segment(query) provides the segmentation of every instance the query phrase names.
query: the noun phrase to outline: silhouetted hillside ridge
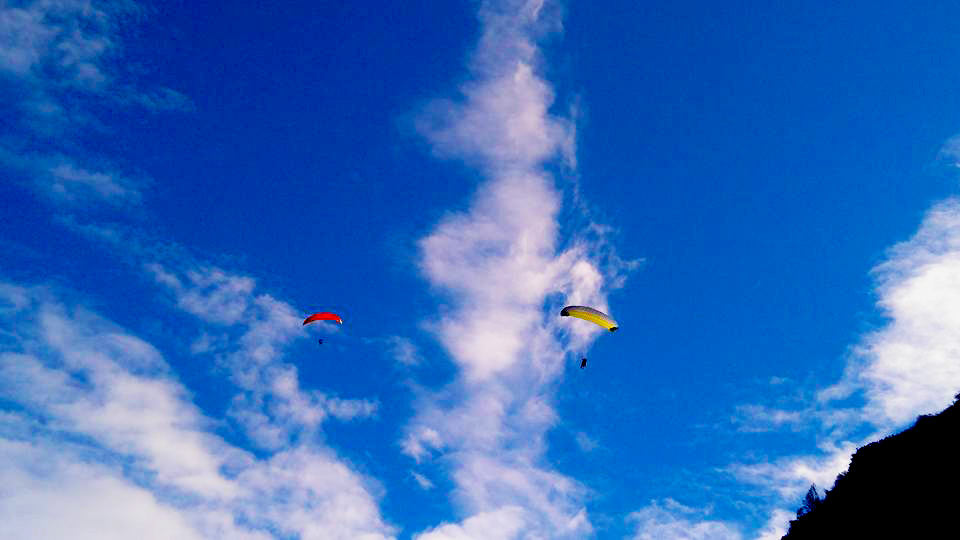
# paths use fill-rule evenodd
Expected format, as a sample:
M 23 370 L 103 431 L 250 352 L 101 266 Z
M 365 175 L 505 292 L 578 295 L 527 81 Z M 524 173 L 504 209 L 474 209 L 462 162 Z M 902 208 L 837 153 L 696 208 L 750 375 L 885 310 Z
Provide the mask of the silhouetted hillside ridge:
M 847 538 L 960 538 L 960 444 L 960 401 L 936 415 L 921 415 L 913 426 L 901 432 L 859 448 L 852 458 L 848 471 L 839 475 L 832 489 L 820 501 L 815 491 L 809 492 L 796 520 L 792 521 L 785 540 Z

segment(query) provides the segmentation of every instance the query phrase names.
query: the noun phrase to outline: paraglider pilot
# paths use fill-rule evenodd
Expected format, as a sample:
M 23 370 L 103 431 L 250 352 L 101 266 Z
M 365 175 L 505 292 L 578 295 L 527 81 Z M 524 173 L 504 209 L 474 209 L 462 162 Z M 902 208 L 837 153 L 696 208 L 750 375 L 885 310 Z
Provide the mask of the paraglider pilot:
M 319 321 L 331 321 L 342 325 L 343 321 L 342 318 L 338 315 L 328 312 L 318 312 L 320 313 L 315 313 L 306 318 L 303 322 L 303 326 Z M 323 345 L 323 338 L 318 339 L 318 344 Z
M 593 308 L 585 306 L 566 306 L 561 310 L 560 315 L 564 317 L 569 316 L 579 318 L 598 325 L 611 332 L 617 331 L 620 325 L 608 315 Z M 579 368 L 584 369 L 587 363 L 587 358 L 583 357 Z

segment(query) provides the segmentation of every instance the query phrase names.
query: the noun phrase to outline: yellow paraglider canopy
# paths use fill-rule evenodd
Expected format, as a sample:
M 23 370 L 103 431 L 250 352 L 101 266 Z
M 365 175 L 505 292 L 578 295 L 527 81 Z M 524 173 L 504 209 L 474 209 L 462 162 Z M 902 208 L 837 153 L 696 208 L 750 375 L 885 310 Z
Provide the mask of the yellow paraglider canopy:
M 579 318 L 596 324 L 612 332 L 617 330 L 619 327 L 618 323 L 608 315 L 596 309 L 584 306 L 566 306 L 561 311 L 561 316 L 570 316 Z

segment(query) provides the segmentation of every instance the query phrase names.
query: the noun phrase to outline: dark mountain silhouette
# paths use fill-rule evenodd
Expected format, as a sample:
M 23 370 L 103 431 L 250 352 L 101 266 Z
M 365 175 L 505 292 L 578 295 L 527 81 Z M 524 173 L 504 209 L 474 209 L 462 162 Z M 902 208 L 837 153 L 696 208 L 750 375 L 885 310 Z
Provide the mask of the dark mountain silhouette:
M 960 393 L 957 401 L 939 414 L 920 416 L 914 425 L 904 431 L 859 448 L 852 458 L 848 471 L 839 475 L 832 489 L 821 499 L 812 485 L 783 540 L 887 538 L 920 539 L 960 538 L 960 412 Z

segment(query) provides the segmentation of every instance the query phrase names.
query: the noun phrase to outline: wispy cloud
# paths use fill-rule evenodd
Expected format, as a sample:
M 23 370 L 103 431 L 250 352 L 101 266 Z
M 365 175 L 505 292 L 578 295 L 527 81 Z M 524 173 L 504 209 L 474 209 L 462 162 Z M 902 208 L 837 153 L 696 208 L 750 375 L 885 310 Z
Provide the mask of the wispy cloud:
M 425 476 L 421 474 L 411 470 L 411 476 L 416 482 L 421 489 L 427 490 L 431 489 L 435 487 L 432 481 L 431 481 Z
M 230 443 L 217 434 L 222 422 L 208 417 L 192 403 L 191 396 L 156 348 L 82 306 L 68 304 L 48 288 L 0 284 L 0 319 L 9 330 L 0 340 L 0 401 L 9 405 L 0 410 L 0 491 L 0 532 L 9 537 L 59 537 L 86 538 L 122 537 L 131 531 L 148 528 L 161 538 L 272 538 L 278 535 L 305 538 L 390 538 L 394 531 L 379 514 L 377 483 L 353 470 L 315 435 L 324 418 L 354 419 L 375 413 L 375 404 L 365 400 L 347 400 L 300 388 L 295 369 L 281 361 L 288 307 L 263 295 L 249 299 L 250 310 L 263 309 L 268 315 L 252 313 L 237 347 L 225 355 L 237 397 L 232 410 L 252 439 L 274 432 L 266 451 L 256 455 Z M 242 414 L 259 415 L 260 423 L 248 423 Z M 205 281 L 200 287 L 215 296 L 218 291 Z M 117 527 L 104 534 L 102 522 L 116 523 Z M 257 367 L 240 370 L 241 362 L 257 363 Z M 65 522 L 62 508 L 67 508 L 72 522 Z
M 81 168 L 67 160 L 63 160 L 48 169 L 50 183 L 44 186 L 51 197 L 55 199 L 70 202 L 76 202 L 83 199 L 99 199 L 116 204 L 137 203 L 140 199 L 140 194 L 135 183 L 112 171 L 104 172 L 95 172 Z
M 2 301 L 4 325 L 14 322 L 12 336 L 4 342 L 0 359 L 3 399 L 20 405 L 20 410 L 7 411 L 3 443 L 10 459 L 3 459 L 7 474 L 18 479 L 22 489 L 3 498 L 0 508 L 5 526 L 27 532 L 30 538 L 43 528 L 42 519 L 51 519 L 49 502 L 41 495 L 50 493 L 54 480 L 65 482 L 59 498 L 72 497 L 82 507 L 121 501 L 115 500 L 129 495 L 131 513 L 123 517 L 126 505 L 100 509 L 95 515 L 115 514 L 122 525 L 138 517 L 148 518 L 156 514 L 160 524 L 172 523 L 171 538 L 187 525 L 195 532 L 184 537 L 202 537 L 196 516 L 183 516 L 170 497 L 189 495 L 215 501 L 239 495 L 240 487 L 223 473 L 228 465 L 241 466 L 251 457 L 206 432 L 207 420 L 186 399 L 185 389 L 174 381 L 156 349 L 81 307 L 71 310 L 58 302 L 49 291 L 6 285 Z M 35 452 L 57 466 L 39 473 L 31 460 L 21 459 L 26 452 Z M 105 498 L 101 500 L 91 486 L 105 487 Z
M 866 403 L 864 408 L 865 420 L 881 429 L 888 429 L 905 424 L 920 414 L 936 412 L 948 406 L 960 387 L 960 255 L 960 200 L 950 199 L 936 205 L 928 212 L 916 234 L 909 240 L 893 247 L 887 260 L 873 271 L 877 281 L 878 305 L 889 321 L 883 328 L 866 336 L 859 345 L 841 381 L 820 393 L 820 400 L 827 401 L 844 398 L 855 392 L 863 392 Z
M 828 487 L 849 464 L 850 457 L 857 447 L 904 427 L 919 415 L 937 412 L 950 405 L 960 387 L 960 203 L 958 199 L 949 199 L 932 206 L 912 238 L 890 248 L 886 260 L 872 270 L 876 280 L 877 306 L 888 319 L 881 327 L 864 335 L 850 351 L 842 378 L 834 384 L 806 396 L 805 405 L 794 409 L 757 405 L 745 405 L 738 408 L 735 422 L 742 431 L 767 431 L 787 428 L 793 431 L 815 433 L 818 441 L 816 451 L 767 461 L 734 464 L 727 469 L 738 481 L 758 486 L 777 501 L 768 530 L 777 531 L 785 529 L 787 519 L 793 515 L 783 507 L 797 504 L 803 492 L 812 483 Z M 951 141 L 946 151 L 955 146 Z
M 37 0 L 32 2 L 2 3 L 0 10 L 0 75 L 11 91 L 5 92 L 5 121 L 0 126 L 0 164 L 11 178 L 18 178 L 41 194 L 48 201 L 62 207 L 80 208 L 104 202 L 116 207 L 137 206 L 140 202 L 145 181 L 120 172 L 121 167 L 110 163 L 109 157 L 84 149 L 83 136 L 88 130 L 105 130 L 94 109 L 137 106 L 142 110 L 156 111 L 189 110 L 192 105 L 187 97 L 169 88 L 146 89 L 135 86 L 119 61 L 121 46 L 119 38 L 123 26 L 144 13 L 134 2 L 92 2 L 88 0 Z
M 248 277 L 231 275 L 217 268 L 197 268 L 186 271 L 182 279 L 156 262 L 150 262 L 144 266 L 158 283 L 170 289 L 174 296 L 177 306 L 207 322 L 226 325 L 237 323 L 245 314 L 250 305 L 251 294 L 255 286 L 254 280 Z
M 416 345 L 410 339 L 397 336 L 393 336 L 387 340 L 391 349 L 392 354 L 395 359 L 403 365 L 408 366 L 413 366 L 421 364 L 423 359 Z
M 231 457 L 228 452 L 218 450 L 216 441 L 205 436 L 202 415 L 186 402 L 184 389 L 170 379 L 167 366 L 154 348 L 85 310 L 79 309 L 71 313 L 63 306 L 35 296 L 29 305 L 17 312 L 19 353 L 5 353 L 0 375 L 19 403 L 45 416 L 47 427 L 54 431 L 76 431 L 95 438 L 113 452 L 139 456 L 145 467 L 155 472 L 159 483 L 210 496 L 225 495 L 232 487 L 216 472 Z M 23 329 L 27 320 L 33 324 L 32 328 Z
M 662 501 L 652 501 L 650 505 L 629 514 L 625 520 L 636 528 L 630 538 L 636 540 L 740 540 L 744 538 L 738 528 L 731 524 L 721 521 L 708 519 L 708 511 L 685 506 L 672 499 L 668 498 Z
M 512 506 L 504 506 L 494 511 L 476 513 L 459 524 L 443 524 L 435 528 L 415 536 L 415 540 L 472 540 L 477 539 L 502 540 L 508 540 L 516 538 L 529 526 L 525 519 L 526 513 L 523 508 Z
M 590 437 L 585 433 L 581 432 L 577 432 L 575 437 L 575 441 L 580 449 L 585 452 L 591 452 L 597 449 L 599 445 L 596 440 Z
M 134 8 L 134 4 L 121 2 L 112 7 L 112 13 L 88 1 L 68 1 L 57 2 L 41 1 L 29 2 L 20 6 L 6 4 L 0 12 L 0 31 L 5 37 L 0 47 L 0 69 L 21 77 L 33 79 L 48 77 L 63 85 L 95 90 L 108 81 L 110 77 L 100 68 L 104 58 L 115 46 L 111 36 L 114 17 L 120 13 L 125 13 Z
M 65 448 L 63 443 L 55 440 L 19 440 L 11 437 L 12 423 L 22 421 L 21 415 L 8 415 L 5 421 L 0 421 L 0 536 L 7 538 L 59 538 L 120 540 L 139 536 L 147 529 L 157 539 L 179 539 L 224 538 L 227 534 L 205 535 L 188 515 L 158 499 L 155 494 L 124 477 L 121 467 L 92 462 L 81 451 L 73 452 Z M 238 533 L 237 538 L 258 538 L 241 533 L 227 523 L 221 530 L 228 534 Z
M 746 404 L 737 406 L 731 420 L 740 432 L 751 433 L 771 432 L 786 430 L 794 432 L 808 432 L 812 429 L 817 429 L 824 433 L 832 433 L 834 437 L 842 436 L 862 423 L 862 412 L 855 408 L 833 407 L 817 402 L 812 391 L 807 395 L 808 405 L 795 409 L 790 409 L 753 404 Z
M 4 167 L 12 177 L 26 179 L 34 192 L 45 200 L 59 207 L 70 208 L 104 205 L 115 208 L 125 208 L 138 206 L 142 199 L 142 189 L 150 183 L 145 179 L 132 177 L 116 169 L 103 166 L 86 167 L 80 164 L 77 160 L 62 153 L 48 154 L 30 152 L 20 153 L 4 147 L 0 140 L 0 166 Z
M 224 327 L 222 333 L 230 339 L 215 340 L 226 348 L 215 351 L 219 361 L 230 373 L 232 381 L 241 392 L 233 399 L 231 414 L 244 425 L 252 441 L 264 448 L 273 450 L 285 447 L 293 441 L 312 437 L 326 418 L 346 420 L 373 416 L 377 408 L 376 403 L 368 400 L 344 399 L 315 390 L 301 389 L 296 367 L 282 360 L 282 352 L 286 344 L 302 335 L 301 314 L 289 305 L 266 294 L 255 294 L 255 282 L 252 278 L 229 273 L 217 268 L 189 263 L 178 268 L 153 261 L 143 264 L 149 275 L 173 294 L 176 305 L 204 322 L 230 326 Z M 201 336 L 209 341 L 213 339 L 208 331 Z
M 788 528 L 787 523 L 795 517 L 795 512 L 782 509 L 777 509 L 772 511 L 766 524 L 756 535 L 756 540 L 781 540 L 784 535 L 786 535 Z
M 545 458 L 546 434 L 558 422 L 553 404 L 554 382 L 562 375 L 568 347 L 583 347 L 598 335 L 584 326 L 563 324 L 556 315 L 563 301 L 605 306 L 604 290 L 613 276 L 598 269 L 596 244 L 582 239 L 562 250 L 558 217 L 563 197 L 545 167 L 554 158 L 573 164 L 573 122 L 550 113 L 554 98 L 551 86 L 538 75 L 541 61 L 536 39 L 545 32 L 558 26 L 552 12 L 540 2 L 492 1 L 480 5 L 481 39 L 471 63 L 472 79 L 463 85 L 459 98 L 438 101 L 425 109 L 418 125 L 438 156 L 463 160 L 481 169 L 485 175 L 467 211 L 446 216 L 421 243 L 423 274 L 438 293 L 448 298 L 452 309 L 436 322 L 436 334 L 461 373 L 449 387 L 423 395 L 402 445 L 405 452 L 418 461 L 434 460 L 446 466 L 455 486 L 454 497 L 465 518 L 460 524 L 444 524 L 418 537 L 424 539 L 454 538 L 581 537 L 593 531 L 584 506 L 586 490 L 578 481 L 552 470 Z
M 424 358 L 415 342 L 408 338 L 401 336 L 388 336 L 379 338 L 362 338 L 363 343 L 370 344 L 382 349 L 387 355 L 395 360 L 403 367 L 408 368 L 421 365 L 424 362 Z
M 939 159 L 947 162 L 954 167 L 960 167 L 960 136 L 954 136 L 944 143 L 939 152 Z
M 129 79 L 119 62 L 122 46 L 120 36 L 124 26 L 146 16 L 146 11 L 134 1 L 99 2 L 87 0 L 35 0 L 0 5 L 0 33 L 4 38 L 0 43 L 0 70 L 33 94 L 19 105 L 29 105 L 49 101 L 55 104 L 69 98 L 72 92 L 102 97 L 122 103 L 135 103 L 149 110 L 189 110 L 192 106 L 187 97 L 170 88 L 143 89 L 131 86 L 119 79 Z
M 856 443 L 847 441 L 840 444 L 825 441 L 819 445 L 820 453 L 815 455 L 789 456 L 772 461 L 744 464 L 733 464 L 727 470 L 742 483 L 763 487 L 765 493 L 773 497 L 782 504 L 793 504 L 799 500 L 799 494 L 807 490 L 811 484 L 815 483 L 821 486 L 830 486 L 838 474 L 847 468 L 850 457 L 857 447 Z

